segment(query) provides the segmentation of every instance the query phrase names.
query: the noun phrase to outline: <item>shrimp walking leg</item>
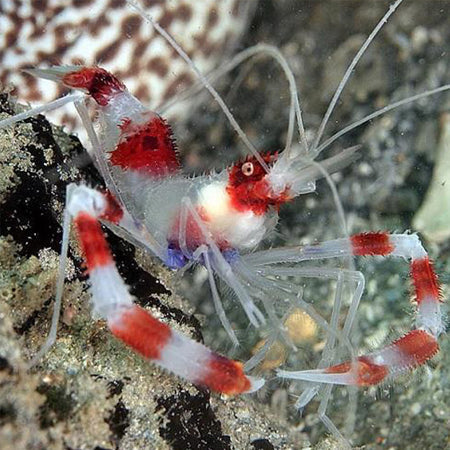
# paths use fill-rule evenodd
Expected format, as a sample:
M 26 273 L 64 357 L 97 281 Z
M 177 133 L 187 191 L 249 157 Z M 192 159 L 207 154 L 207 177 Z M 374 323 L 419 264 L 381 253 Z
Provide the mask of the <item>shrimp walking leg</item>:
M 260 267 L 246 264 L 244 256 L 235 269 L 238 274 L 245 274 L 245 281 L 252 286 L 261 290 L 263 295 L 275 302 L 279 302 L 286 298 L 311 317 L 326 333 L 325 347 L 317 367 L 321 368 L 336 363 L 344 348 L 353 362 L 355 359 L 355 352 L 350 340 L 350 334 L 363 291 L 365 279 L 361 272 L 349 270 L 308 267 L 281 267 L 274 264 L 266 264 Z M 316 311 L 312 305 L 299 298 L 298 287 L 288 280 L 283 281 L 279 278 L 306 278 L 331 279 L 337 282 L 330 321 L 328 322 Z M 326 414 L 327 407 L 331 397 L 333 385 L 322 385 L 318 383 L 309 383 L 296 402 L 296 408 L 302 410 L 316 395 L 320 395 L 319 417 L 329 431 L 346 446 L 350 446 L 331 420 Z M 338 321 L 341 314 L 344 284 L 348 285 L 352 291 L 351 300 L 343 327 L 339 330 Z M 250 369 L 255 367 L 264 357 L 272 345 L 266 345 L 252 359 L 246 363 L 246 368 Z M 271 343 L 275 342 L 276 336 L 274 333 Z M 256 260 L 258 251 L 254 256 Z
M 275 287 L 291 289 L 287 281 L 281 282 L 278 277 L 302 277 L 315 276 L 321 278 L 335 278 L 337 282 L 336 292 L 330 323 L 325 322 L 328 334 L 322 357 L 316 370 L 294 372 L 285 370 L 278 371 L 278 377 L 303 380 L 310 382 L 295 404 L 300 411 L 316 396 L 320 393 L 319 417 L 330 432 L 349 448 L 349 443 L 343 437 L 326 413 L 334 384 L 355 385 L 359 386 L 379 383 L 388 376 L 392 376 L 425 363 L 429 359 L 438 351 L 437 338 L 443 330 L 443 325 L 439 305 L 439 292 L 437 279 L 427 255 L 416 235 L 389 235 L 385 233 L 363 233 L 347 239 L 340 239 L 309 246 L 286 249 L 263 251 L 244 256 L 243 263 L 254 270 L 262 280 L 253 282 L 273 292 Z M 418 305 L 417 311 L 416 328 L 384 349 L 379 350 L 369 355 L 355 358 L 351 344 L 347 343 L 351 359 L 347 363 L 336 364 L 336 360 L 340 357 L 342 345 L 349 337 L 364 287 L 364 278 L 360 272 L 332 269 L 296 267 L 299 262 L 349 256 L 350 255 L 391 255 L 411 260 L 411 273 Z M 336 319 L 340 303 L 343 277 L 355 284 L 355 291 L 341 332 L 338 331 Z M 340 339 L 340 346 L 335 347 L 336 339 Z M 278 293 L 278 298 L 283 298 L 284 293 Z M 320 324 L 317 317 L 312 316 Z
M 364 288 L 365 280 L 362 272 L 340 269 L 305 267 L 283 267 L 267 264 L 262 268 L 245 266 L 245 257 L 236 270 L 240 273 L 247 272 L 245 281 L 262 290 L 262 294 L 276 302 L 286 298 L 297 304 L 300 309 L 313 318 L 326 334 L 326 343 L 318 367 L 322 368 L 335 362 L 344 348 L 351 359 L 355 359 L 354 349 L 350 341 L 350 335 Z M 321 316 L 314 309 L 309 303 L 297 301 L 297 286 L 286 280 L 282 280 L 279 278 L 306 278 L 329 279 L 337 281 L 331 316 L 329 323 Z M 344 283 L 352 289 L 350 305 L 341 331 L 338 327 L 338 322 L 342 305 Z M 296 407 L 300 409 L 304 408 L 320 390 L 320 384 L 310 384 L 296 403 Z M 339 345 L 336 349 L 336 341 Z
M 228 263 L 207 229 L 204 223 L 193 206 L 191 200 L 185 197 L 182 201 L 184 211 L 191 216 L 201 233 L 211 254 L 208 259 L 210 265 L 213 271 L 228 285 L 232 288 L 242 305 L 251 323 L 257 327 L 265 323 L 265 317 L 257 307 L 249 294 L 240 281 L 238 280 L 233 272 L 232 266 Z

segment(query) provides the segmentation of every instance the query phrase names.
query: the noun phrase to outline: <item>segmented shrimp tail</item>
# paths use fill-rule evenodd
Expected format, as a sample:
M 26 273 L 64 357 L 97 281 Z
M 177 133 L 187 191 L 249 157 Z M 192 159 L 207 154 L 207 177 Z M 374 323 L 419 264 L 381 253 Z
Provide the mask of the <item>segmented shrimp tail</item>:
M 45 69 L 28 69 L 26 72 L 36 77 L 43 78 L 60 83 L 70 88 L 82 90 L 86 92 L 101 106 L 106 106 L 115 95 L 126 90 L 125 85 L 117 78 L 109 72 L 99 67 L 67 66 L 55 66 Z
M 90 281 L 94 311 L 106 320 L 113 335 L 122 341 L 144 357 L 165 369 L 197 385 L 206 387 L 216 392 L 231 395 L 252 392 L 260 388 L 265 381 L 245 375 L 242 364 L 217 354 L 205 346 L 174 330 L 134 303 L 127 287 L 117 269 L 108 245 L 100 226 L 99 219 L 104 218 L 120 224 L 123 219 L 119 204 L 109 196 L 83 186 L 78 186 L 72 191 L 67 210 L 73 218 L 85 259 Z

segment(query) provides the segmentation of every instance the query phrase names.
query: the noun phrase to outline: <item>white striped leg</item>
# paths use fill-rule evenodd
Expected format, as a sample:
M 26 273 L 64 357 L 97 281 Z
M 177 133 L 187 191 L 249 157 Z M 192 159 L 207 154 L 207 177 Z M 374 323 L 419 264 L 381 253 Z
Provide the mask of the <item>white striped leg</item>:
M 233 269 L 225 259 L 213 238 L 188 197 L 182 199 L 182 206 L 193 219 L 202 233 L 202 237 L 205 241 L 210 251 L 210 260 L 211 266 L 215 273 L 233 290 L 240 302 L 251 324 L 257 327 L 265 324 L 265 318 L 263 314 L 255 304 L 245 287 L 242 285 L 233 272 Z
M 208 253 L 208 249 L 205 245 L 205 248 L 202 253 L 204 259 L 205 267 L 208 273 L 208 277 L 215 308 L 223 327 L 229 336 L 231 340 L 236 347 L 240 344 L 233 329 L 227 317 L 220 298 L 214 278 L 214 273 L 211 266 L 209 257 Z
M 67 207 L 65 207 L 63 215 L 63 231 L 61 249 L 56 287 L 54 306 L 49 333 L 45 342 L 28 364 L 28 368 L 31 368 L 36 365 L 55 343 L 57 334 L 57 329 L 61 308 L 64 284 L 68 250 L 71 218 Z M 66 187 L 66 198 L 70 197 L 70 192 L 75 186 L 71 184 Z
M 214 277 L 214 272 L 211 265 L 208 245 L 204 244 L 197 248 L 193 254 L 188 248 L 187 243 L 187 228 L 189 209 L 185 201 L 184 203 L 183 201 L 180 212 L 180 221 L 178 233 L 178 241 L 180 249 L 185 257 L 193 261 L 197 261 L 203 258 L 203 263 L 208 275 L 208 280 L 216 312 L 222 325 L 233 343 L 233 345 L 238 346 L 239 342 L 233 329 L 226 315 L 217 287 Z
M 348 349 L 350 355 L 354 360 L 354 353 L 348 337 L 364 286 L 364 278 L 360 272 L 337 269 L 270 266 L 267 265 L 255 272 L 253 277 L 247 277 L 252 284 L 264 290 L 266 295 L 277 300 L 285 298 L 290 289 L 289 282 L 280 280 L 279 277 L 306 277 L 335 279 L 337 284 L 331 319 L 329 325 L 318 313 L 312 314 L 313 309 L 311 305 L 305 308 L 303 300 L 299 307 L 312 316 L 327 333 L 326 343 L 318 367 L 324 367 L 333 363 L 340 353 L 335 348 L 337 340 Z M 309 383 L 308 387 L 304 390 L 296 403 L 296 408 L 301 410 L 320 392 L 319 418 L 333 434 L 343 442 L 347 442 L 326 413 L 327 408 L 332 392 L 333 385 L 322 386 L 318 383 Z M 338 330 L 338 321 L 342 300 L 343 281 L 355 286 L 350 307 L 342 331 Z M 246 363 L 245 367 L 254 367 L 264 356 L 263 351 L 267 352 L 274 340 L 269 338 L 267 346 Z M 250 268 L 242 268 L 243 261 L 236 266 L 237 273 L 244 272 L 248 273 Z M 267 275 L 273 277 L 266 280 Z M 276 375 L 281 376 L 282 371 Z
M 334 351 L 337 339 L 341 347 L 348 349 L 350 358 L 355 359 L 354 351 L 349 340 L 350 333 L 363 292 L 365 281 L 361 272 L 339 269 L 335 269 L 308 267 L 288 267 L 267 264 L 254 270 L 253 276 L 248 275 L 251 267 L 244 267 L 247 258 L 245 255 L 235 268 L 237 273 L 246 272 L 248 281 L 254 286 L 258 287 L 268 297 L 279 300 L 287 296 L 292 289 L 289 282 L 279 279 L 285 277 L 329 279 L 336 280 L 337 285 L 332 315 L 329 324 L 315 312 L 310 304 L 306 310 L 303 305 L 299 306 L 316 321 L 327 334 L 326 343 L 318 368 L 323 368 L 335 362 L 338 352 Z M 337 323 L 340 312 L 342 300 L 342 289 L 344 280 L 353 290 L 351 300 L 342 331 L 338 330 Z M 302 394 L 295 405 L 299 409 L 304 408 L 320 390 L 320 386 L 312 383 Z M 290 376 L 291 372 L 287 371 L 279 371 L 277 375 L 281 377 Z M 322 401 L 327 403 L 327 396 L 323 395 Z

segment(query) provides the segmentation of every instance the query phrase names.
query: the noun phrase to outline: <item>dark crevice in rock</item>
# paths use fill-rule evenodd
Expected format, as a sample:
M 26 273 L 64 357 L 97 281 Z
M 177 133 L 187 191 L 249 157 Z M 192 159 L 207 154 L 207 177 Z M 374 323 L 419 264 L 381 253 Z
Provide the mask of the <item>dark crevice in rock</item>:
M 68 393 L 65 386 L 61 385 L 54 385 L 42 384 L 37 388 L 37 392 L 47 397 L 44 403 L 40 408 L 39 415 L 40 428 L 45 429 L 54 426 L 57 422 L 69 420 L 77 403 L 72 396 L 72 393 Z
M 40 249 L 48 247 L 59 252 L 61 236 L 61 228 L 54 214 L 52 207 L 52 198 L 43 181 L 37 174 L 31 173 L 21 173 L 17 171 L 16 174 L 19 177 L 20 181 L 2 206 L 2 213 L 0 217 L 0 233 L 3 235 L 11 235 L 16 242 L 20 243 L 22 248 L 21 255 L 27 257 L 37 254 Z
M 5 235 L 10 234 L 22 247 L 21 255 L 27 257 L 36 254 L 40 249 L 48 247 L 59 252 L 62 231 L 54 206 L 55 199 L 64 204 L 65 194 L 65 186 L 68 181 L 80 181 L 69 174 L 69 167 L 64 161 L 64 156 L 55 138 L 50 124 L 42 115 L 24 120 L 32 126 L 36 138 L 23 149 L 30 156 L 35 168 L 25 171 L 17 169 L 15 173 L 18 181 L 2 205 L 2 213 L 0 217 L 0 234 Z M 0 112 L 13 113 L 13 108 L 8 102 L 8 97 L 4 93 L 0 97 Z M 91 165 L 83 169 L 83 174 L 88 178 L 98 178 L 95 168 Z M 81 144 L 74 137 L 74 152 L 79 153 L 83 151 Z M 51 149 L 51 160 L 48 161 L 45 151 Z M 67 177 L 67 181 L 62 181 L 61 173 Z M 59 173 L 58 177 L 50 175 Z
M 127 429 L 130 424 L 130 412 L 125 406 L 122 400 L 120 399 L 111 412 L 109 416 L 104 419 L 108 425 L 112 433 L 112 439 L 117 445 L 125 434 Z
M 8 374 L 12 374 L 14 371 L 13 367 L 12 367 L 7 358 L 0 356 L 0 372 L 7 372 Z
M 106 398 L 109 399 L 115 396 L 121 395 L 125 384 L 131 381 L 131 378 L 126 376 L 121 379 L 112 380 L 108 381 L 106 377 L 102 376 L 103 375 L 92 373 L 94 374 L 90 374 L 91 378 L 92 378 L 96 381 L 101 380 L 107 381 L 107 385 L 108 394 Z
M 121 380 L 113 380 L 109 382 L 108 382 L 107 386 L 108 392 L 108 398 L 119 395 L 123 392 L 124 382 Z
M 45 301 L 42 308 L 33 311 L 25 320 L 21 325 L 17 325 L 13 327 L 14 331 L 19 335 L 22 335 L 31 329 L 35 324 L 40 316 L 43 316 L 47 311 L 49 306 L 53 299 L 48 299 L 50 300 Z
M 251 445 L 253 450 L 275 450 L 275 447 L 267 439 L 261 438 L 262 439 L 257 439 L 251 442 L 250 445 Z
M 185 391 L 178 392 L 178 394 L 157 399 L 157 405 L 156 412 L 161 415 L 159 432 L 161 437 L 165 439 L 173 450 L 207 450 L 211 449 L 220 450 L 228 450 L 232 448 L 230 437 L 222 433 L 221 423 L 216 417 L 209 402 L 210 396 L 208 392 L 204 391 L 200 391 L 195 396 Z
M 107 240 L 113 250 L 113 254 L 119 271 L 127 284 L 131 287 L 132 294 L 139 298 L 145 298 L 152 294 L 157 295 L 170 293 L 156 278 L 141 268 L 134 259 L 135 247 L 131 244 L 125 241 L 108 230 L 107 233 Z
M 15 421 L 17 417 L 17 412 L 13 404 L 7 401 L 1 404 L 0 405 L 0 426 L 3 426 L 7 424 L 7 423 L 11 423 Z

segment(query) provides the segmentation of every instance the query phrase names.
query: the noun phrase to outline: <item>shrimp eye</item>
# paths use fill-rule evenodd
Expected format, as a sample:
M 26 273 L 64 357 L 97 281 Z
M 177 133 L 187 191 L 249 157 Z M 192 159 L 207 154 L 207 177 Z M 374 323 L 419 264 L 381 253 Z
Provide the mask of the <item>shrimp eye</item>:
M 247 176 L 251 176 L 254 172 L 254 168 L 253 163 L 249 162 L 245 162 L 242 166 L 241 169 L 242 173 Z

